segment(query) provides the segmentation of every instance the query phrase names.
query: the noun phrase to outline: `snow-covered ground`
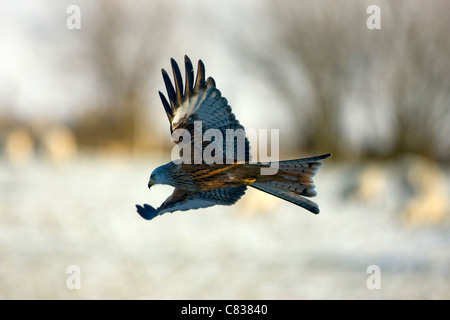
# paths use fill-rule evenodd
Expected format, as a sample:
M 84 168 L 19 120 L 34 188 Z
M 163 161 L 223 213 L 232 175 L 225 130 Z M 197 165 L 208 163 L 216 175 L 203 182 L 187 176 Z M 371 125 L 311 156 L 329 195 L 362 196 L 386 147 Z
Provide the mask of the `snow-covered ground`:
M 401 211 L 405 191 L 390 180 L 381 181 L 381 186 L 368 196 L 361 196 L 352 185 L 351 170 L 329 164 L 320 169 L 316 182 L 321 213 L 317 216 L 291 204 L 251 189 L 239 203 L 231 207 L 217 207 L 181 213 L 166 214 L 151 221 L 142 220 L 135 211 L 135 204 L 149 203 L 157 207 L 171 192 L 170 187 L 158 186 L 148 191 L 147 180 L 152 169 L 164 161 L 126 160 L 113 160 L 83 158 L 66 164 L 53 164 L 39 160 L 18 168 L 0 160 L 0 298 L 5 299 L 307 299 L 412 299 L 417 298 L 450 299 L 450 229 L 448 218 L 432 224 L 409 224 Z M 68 266 L 79 266 L 80 290 L 67 287 Z M 366 271 L 373 265 L 379 267 L 379 289 L 368 289 L 367 282 L 373 274 Z M 449 186 L 449 174 L 444 182 Z

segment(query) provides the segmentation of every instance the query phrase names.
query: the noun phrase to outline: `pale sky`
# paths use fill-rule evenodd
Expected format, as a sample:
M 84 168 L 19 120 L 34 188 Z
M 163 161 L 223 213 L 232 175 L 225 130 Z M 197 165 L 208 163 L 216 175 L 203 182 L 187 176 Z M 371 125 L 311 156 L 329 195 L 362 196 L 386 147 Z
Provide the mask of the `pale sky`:
M 94 88 L 88 75 L 75 77 L 67 72 L 76 66 L 76 61 L 64 61 L 64 56 L 74 44 L 70 38 L 76 31 L 67 29 L 66 20 L 69 15 L 65 11 L 70 4 L 79 4 L 81 11 L 81 26 L 83 30 L 83 14 L 91 14 L 93 7 L 87 1 L 54 1 L 34 0 L 12 1 L 0 0 L 0 41 L 2 45 L 0 52 L 0 113 L 12 113 L 16 116 L 35 119 L 41 117 L 57 120 L 63 120 L 71 116 L 73 111 L 83 108 Z M 173 1 L 174 7 L 180 10 L 177 33 L 178 44 L 168 49 L 165 59 L 161 63 L 161 68 L 170 69 L 169 58 L 174 57 L 182 65 L 183 54 L 187 52 L 193 61 L 201 59 L 205 62 L 207 76 L 213 76 L 219 89 L 228 100 L 239 120 L 248 128 L 286 127 L 290 120 L 289 116 L 281 112 L 272 112 L 272 106 L 279 103 L 275 93 L 270 91 L 258 75 L 242 70 L 242 64 L 235 50 L 230 50 L 227 35 L 221 35 L 220 32 L 243 32 L 252 33 L 252 25 L 246 17 L 246 12 L 257 10 L 256 1 L 216 1 L 197 0 L 193 1 Z M 160 83 L 154 92 L 149 92 L 149 98 L 160 105 L 157 90 L 165 91 L 160 72 L 153 75 L 155 83 Z M 208 25 L 199 17 L 209 17 Z

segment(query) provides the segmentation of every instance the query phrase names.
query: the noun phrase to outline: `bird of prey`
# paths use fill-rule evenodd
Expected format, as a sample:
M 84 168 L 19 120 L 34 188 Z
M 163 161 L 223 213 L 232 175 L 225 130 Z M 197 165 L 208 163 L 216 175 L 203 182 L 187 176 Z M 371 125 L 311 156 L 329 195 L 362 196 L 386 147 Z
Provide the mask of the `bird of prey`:
M 301 207 L 315 214 L 319 213 L 318 205 L 304 197 L 312 197 L 316 195 L 315 187 L 312 179 L 318 169 L 322 165 L 320 161 L 332 156 L 328 154 L 313 157 L 276 162 L 276 174 L 265 174 L 263 170 L 269 168 L 268 164 L 251 162 L 249 141 L 245 136 L 244 128 L 235 117 L 227 101 L 216 87 L 215 81 L 210 77 L 205 80 L 205 68 L 203 62 L 199 59 L 196 78 L 194 81 L 194 70 L 190 59 L 185 55 L 185 80 L 184 87 L 180 70 L 175 60 L 171 59 L 174 82 L 174 86 L 167 72 L 162 68 L 162 75 L 167 90 L 168 100 L 159 92 L 162 103 L 170 123 L 172 138 L 180 147 L 183 160 L 177 159 L 155 169 L 150 176 L 148 187 L 158 184 L 166 184 L 175 188 L 172 194 L 156 209 L 148 204 L 136 205 L 137 211 L 144 219 L 149 220 L 168 212 L 181 211 L 210 207 L 216 205 L 232 205 L 242 197 L 249 186 L 283 199 Z M 211 140 L 215 143 L 213 162 L 203 157 L 209 145 L 207 140 L 197 144 L 195 139 L 211 130 L 216 134 L 222 134 L 223 138 Z M 229 132 L 241 132 L 241 140 L 238 134 L 229 136 Z

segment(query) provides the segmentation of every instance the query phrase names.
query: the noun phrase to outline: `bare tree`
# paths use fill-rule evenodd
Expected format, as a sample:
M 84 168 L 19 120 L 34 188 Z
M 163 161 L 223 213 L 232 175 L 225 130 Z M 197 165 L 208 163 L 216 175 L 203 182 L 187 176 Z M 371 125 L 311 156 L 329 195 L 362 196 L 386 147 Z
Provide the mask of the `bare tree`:
M 396 12 L 396 23 L 392 34 L 391 45 L 386 50 L 385 54 L 387 81 L 386 89 L 389 93 L 392 100 L 394 123 L 396 127 L 392 152 L 397 153 L 412 152 L 443 160 L 450 160 L 450 154 L 448 142 L 450 118 L 450 65 L 447 60 L 450 55 L 450 21 L 444 13 L 450 11 L 450 4 L 446 2 L 433 2 L 433 5 L 422 8 L 407 5 L 406 2 L 392 4 L 390 9 Z
M 251 50 L 246 46 L 249 60 L 257 64 L 258 68 L 263 71 L 270 84 L 281 93 L 290 108 L 288 111 L 298 120 L 298 134 L 296 138 L 299 147 L 310 150 L 331 152 L 337 155 L 343 151 L 345 142 L 342 138 L 342 127 L 339 122 L 342 115 L 341 105 L 345 96 L 351 90 L 353 82 L 351 75 L 357 62 L 363 55 L 358 43 L 361 38 L 355 31 L 358 23 L 366 23 L 360 19 L 348 18 L 354 16 L 360 6 L 350 6 L 330 1 L 316 1 L 312 2 L 292 1 L 273 2 L 268 0 L 264 12 L 266 16 L 261 20 L 268 20 L 269 30 L 266 37 Z
M 438 148 L 447 142 L 450 108 L 450 66 L 447 61 L 450 54 L 450 22 L 443 12 L 448 12 L 449 5 L 446 1 L 434 2 L 425 9 L 410 1 L 380 2 L 382 22 L 380 30 L 369 30 L 366 25 L 368 2 L 354 1 L 267 1 L 260 21 L 268 21 L 269 29 L 252 47 L 246 43 L 245 52 L 249 58 L 264 74 L 271 86 L 279 91 L 299 124 L 297 139 L 301 148 L 332 152 L 339 158 L 356 154 L 371 156 L 394 156 L 399 153 L 412 152 L 447 160 L 450 156 L 449 148 Z M 354 147 L 348 137 L 348 128 L 354 125 L 361 127 L 359 147 Z M 377 122 L 372 118 L 377 108 L 383 108 L 384 119 Z M 358 124 L 349 115 L 357 112 L 364 115 Z M 358 103 L 348 106 L 349 97 L 356 97 Z
M 82 144 L 104 144 L 112 141 L 118 142 L 127 147 L 133 147 L 141 136 L 139 132 L 141 126 L 145 123 L 143 115 L 148 114 L 144 108 L 148 108 L 145 102 L 146 91 L 151 83 L 151 76 L 157 73 L 161 53 L 165 50 L 170 41 L 175 12 L 170 9 L 170 3 L 162 1 L 143 2 L 116 1 L 100 1 L 94 11 L 83 21 L 81 49 L 81 53 L 86 67 L 92 72 L 97 89 L 97 97 L 93 107 L 81 117 L 76 125 L 77 134 Z M 146 130 L 150 137 L 151 128 Z

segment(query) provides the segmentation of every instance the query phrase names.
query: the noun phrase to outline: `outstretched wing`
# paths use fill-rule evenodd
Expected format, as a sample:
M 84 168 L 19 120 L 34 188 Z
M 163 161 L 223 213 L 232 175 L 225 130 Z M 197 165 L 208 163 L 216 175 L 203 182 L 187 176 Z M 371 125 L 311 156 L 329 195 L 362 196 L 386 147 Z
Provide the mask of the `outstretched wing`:
M 246 186 L 237 186 L 239 187 L 221 188 L 204 192 L 191 192 L 176 188 L 172 194 L 159 208 L 155 209 L 151 205 L 144 204 L 144 206 L 136 205 L 137 211 L 145 220 L 150 220 L 159 215 L 161 215 L 167 212 L 184 211 L 194 209 L 204 208 L 216 205 L 231 205 L 238 201 L 245 192 L 246 190 Z
M 166 71 L 162 68 L 162 74 L 167 91 L 168 101 L 160 91 L 159 94 L 169 121 L 173 140 L 178 143 L 185 139 L 185 130 L 189 131 L 190 140 L 191 158 L 192 160 L 196 154 L 202 158 L 205 147 L 212 142 L 203 141 L 205 137 L 223 148 L 215 148 L 215 152 L 220 150 L 222 159 L 232 159 L 236 161 L 250 161 L 250 151 L 249 143 L 245 135 L 245 129 L 236 118 L 228 104 L 227 99 L 221 96 L 221 92 L 217 89 L 214 79 L 210 77 L 205 80 L 205 68 L 203 62 L 199 59 L 196 79 L 194 83 L 194 72 L 192 64 L 189 58 L 185 55 L 185 81 L 183 90 L 183 82 L 180 70 L 175 60 L 171 59 L 175 87 L 172 83 Z M 217 140 L 220 133 L 222 140 Z M 199 141 L 203 143 L 193 143 Z

